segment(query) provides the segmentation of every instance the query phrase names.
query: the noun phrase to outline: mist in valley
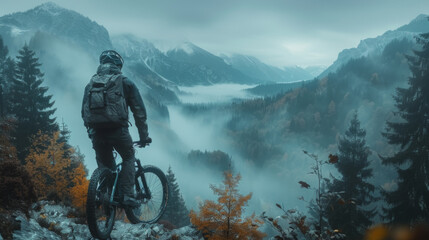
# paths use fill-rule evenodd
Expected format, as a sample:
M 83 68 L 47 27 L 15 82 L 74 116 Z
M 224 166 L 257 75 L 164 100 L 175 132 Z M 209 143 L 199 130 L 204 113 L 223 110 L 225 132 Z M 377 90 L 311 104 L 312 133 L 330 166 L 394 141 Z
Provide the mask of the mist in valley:
M 394 155 L 400 148 L 389 144 L 384 135 L 387 121 L 400 121 L 400 117 L 394 113 L 396 109 L 394 97 L 398 88 L 406 88 L 411 73 L 407 56 L 412 56 L 420 47 L 414 38 L 420 33 L 416 29 L 429 29 L 429 22 L 424 21 L 428 15 L 420 15 L 414 20 L 399 29 L 388 31 L 374 38 L 362 40 L 357 47 L 341 51 L 333 64 L 322 72 L 319 65 L 328 65 L 324 62 L 319 63 L 317 72 L 321 75 L 302 80 L 302 76 L 312 76 L 304 70 L 313 66 L 274 67 L 252 57 L 230 54 L 228 58 L 222 58 L 223 54 L 213 53 L 188 42 L 166 49 L 161 49 L 149 40 L 142 38 L 137 33 L 117 34 L 111 39 L 106 29 L 87 18 L 71 15 L 80 21 L 76 26 L 85 26 L 92 34 L 61 35 L 54 27 L 36 28 L 32 25 L 7 28 L 9 23 L 14 21 L 0 19 L 0 33 L 13 58 L 24 44 L 35 51 L 44 74 L 44 86 L 49 87 L 48 94 L 53 96 L 56 120 L 61 128 L 64 124 L 71 131 L 70 144 L 83 154 L 89 177 L 97 167 L 94 151 L 81 117 L 81 106 L 85 86 L 98 68 L 98 48 L 119 50 L 125 60 L 123 73 L 138 86 L 147 110 L 149 135 L 154 140 L 147 148 L 136 148 L 136 158 L 140 159 L 143 165 L 154 165 L 166 172 L 171 166 L 187 208 L 195 210 L 206 200 L 217 200 L 210 186 L 222 184 L 224 169 L 242 176 L 238 189 L 241 194 L 253 193 L 244 215 L 259 215 L 263 212 L 273 217 L 283 214 L 276 204 L 280 204 L 287 209 L 295 209 L 310 217 L 309 206 L 316 196 L 317 177 L 311 173 L 314 161 L 305 151 L 329 162 L 329 155 L 339 155 L 338 146 L 356 113 L 362 129 L 366 131 L 366 144 L 369 148 L 369 160 L 373 175 L 368 181 L 376 187 L 375 194 L 378 198 L 383 190 L 394 190 L 398 187 L 396 167 L 383 164 L 382 158 Z M 333 163 L 322 165 L 323 177 L 332 181 L 342 177 Z M 36 15 L 45 10 L 63 13 L 72 14 L 52 3 L 48 3 L 36 11 Z M 134 142 L 139 140 L 137 128 L 130 110 L 129 129 Z M 377 210 L 376 221 L 382 221 L 380 214 L 385 203 L 381 201 L 374 201 L 370 206 Z M 300 185 L 301 181 L 309 184 L 309 189 Z M 251 69 L 255 74 L 250 74 L 244 69 Z M 282 76 L 276 80 L 271 76 Z M 117 164 L 122 160 L 117 156 Z

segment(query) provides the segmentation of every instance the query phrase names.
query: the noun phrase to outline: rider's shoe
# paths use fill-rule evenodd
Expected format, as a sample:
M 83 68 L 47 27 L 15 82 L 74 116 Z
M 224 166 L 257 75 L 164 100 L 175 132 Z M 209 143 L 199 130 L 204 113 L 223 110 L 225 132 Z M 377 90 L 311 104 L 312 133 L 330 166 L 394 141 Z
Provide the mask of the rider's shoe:
M 127 196 L 126 194 L 123 198 L 122 205 L 127 206 L 125 207 L 137 208 L 140 204 L 138 200 L 132 196 Z

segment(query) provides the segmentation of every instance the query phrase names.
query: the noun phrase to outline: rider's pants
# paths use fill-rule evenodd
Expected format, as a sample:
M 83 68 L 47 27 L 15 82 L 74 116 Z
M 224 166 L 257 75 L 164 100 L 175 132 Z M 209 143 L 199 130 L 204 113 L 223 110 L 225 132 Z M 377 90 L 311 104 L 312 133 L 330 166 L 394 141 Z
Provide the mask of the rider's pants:
M 135 159 L 133 143 L 127 127 L 120 127 L 122 128 L 106 129 L 95 129 L 92 138 L 93 147 L 96 153 L 96 159 L 99 168 L 104 167 L 114 169 L 116 165 L 112 150 L 114 149 L 118 152 L 122 159 L 122 169 L 119 175 L 118 186 L 120 196 L 125 195 L 131 195 L 133 191 L 135 172 Z

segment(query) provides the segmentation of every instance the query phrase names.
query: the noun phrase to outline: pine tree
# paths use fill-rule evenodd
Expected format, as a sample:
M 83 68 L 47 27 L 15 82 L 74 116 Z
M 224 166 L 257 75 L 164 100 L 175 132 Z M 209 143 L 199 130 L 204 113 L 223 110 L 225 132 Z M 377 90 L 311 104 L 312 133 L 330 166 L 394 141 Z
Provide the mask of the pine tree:
M 341 198 L 331 203 L 327 210 L 329 224 L 333 229 L 338 229 L 347 236 L 347 239 L 362 239 L 362 235 L 367 228 L 371 225 L 372 219 L 375 215 L 375 209 L 368 209 L 368 205 L 375 200 L 374 193 L 375 187 L 367 180 L 373 176 L 368 158 L 370 151 L 365 141 L 366 131 L 360 127 L 360 123 L 356 111 L 344 136 L 340 139 L 338 147 L 339 151 L 338 157 L 338 161 L 335 166 L 341 175 L 340 179 L 334 179 L 333 183 L 329 185 L 329 192 L 333 192 L 340 193 Z
M 63 121 L 61 125 L 59 135 L 60 133 L 58 140 L 59 143 L 63 143 L 63 149 L 65 154 L 64 157 L 69 158 L 71 157 L 72 153 L 71 148 L 72 150 L 72 146 L 69 143 L 70 135 L 71 131 L 68 129 L 67 125 Z
M 169 184 L 170 196 L 165 212 L 163 216 L 163 220 L 165 220 L 178 227 L 186 226 L 190 223 L 189 216 L 189 212 L 186 206 L 183 198 L 180 192 L 180 189 L 175 177 L 175 175 L 170 166 L 166 176 Z
M 15 123 L 16 123 L 15 119 L 10 117 L 5 117 L 7 118 L 0 118 L 0 162 L 7 161 L 17 161 L 17 158 L 16 149 L 14 145 L 12 145 L 11 133 L 15 127 Z
M 213 240 L 246 239 L 262 239 L 265 235 L 258 230 L 258 227 L 264 222 L 253 215 L 245 218 L 242 216 L 244 208 L 251 197 L 251 193 L 244 196 L 239 193 L 237 187 L 241 177 L 240 175 L 233 176 L 231 172 L 225 172 L 224 177 L 223 186 L 219 187 L 211 186 L 212 190 L 218 197 L 218 203 L 207 199 L 200 207 L 200 211 L 197 215 L 192 209 L 190 213 L 191 223 L 197 227 L 201 231 L 202 231 L 206 239 Z
M 415 56 L 408 57 L 412 74 L 408 81 L 408 88 L 398 88 L 395 97 L 397 111 L 394 113 L 402 119 L 401 121 L 388 121 L 386 129 L 383 135 L 387 138 L 389 143 L 400 147 L 400 150 L 392 156 L 383 158 L 383 163 L 395 166 L 398 174 L 397 187 L 394 191 L 383 191 L 383 195 L 388 205 L 384 210 L 385 216 L 390 222 L 411 224 L 421 221 L 429 221 L 429 122 L 429 33 L 420 35 L 417 42 L 422 45 L 422 50 L 414 52 Z
M 17 68 L 16 63 L 12 58 L 8 57 L 7 57 L 4 63 L 3 70 L 2 80 L 3 104 L 3 115 L 7 115 L 11 113 L 11 107 L 13 103 L 11 91 L 11 88 L 13 83 L 17 78 Z
M 46 95 L 48 88 L 40 86 L 43 82 L 43 74 L 39 68 L 41 65 L 36 57 L 34 52 L 25 45 L 19 52 L 17 67 L 17 78 L 13 80 L 13 83 L 11 87 L 11 113 L 15 115 L 18 121 L 16 130 L 14 134 L 15 142 L 18 152 L 18 158 L 23 162 L 28 152 L 28 148 L 30 145 L 30 137 L 34 135 L 39 131 L 51 133 L 57 130 L 57 126 L 55 122 L 55 118 L 51 118 L 55 111 L 52 107 L 54 103 L 51 99 L 53 95 Z
M 5 113 L 6 103 L 5 104 L 6 96 L 6 80 L 4 74 L 5 76 L 5 63 L 7 59 L 8 54 L 8 50 L 7 46 L 4 45 L 2 37 L 0 35 L 0 116 L 4 117 Z

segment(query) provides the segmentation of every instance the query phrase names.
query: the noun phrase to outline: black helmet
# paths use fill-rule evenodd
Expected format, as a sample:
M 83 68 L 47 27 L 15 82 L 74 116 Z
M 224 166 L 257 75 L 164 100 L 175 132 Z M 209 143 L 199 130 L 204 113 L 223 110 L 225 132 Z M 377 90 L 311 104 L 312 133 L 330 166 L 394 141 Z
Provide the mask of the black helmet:
M 112 50 L 107 50 L 102 52 L 99 59 L 100 63 L 100 64 L 111 63 L 117 66 L 121 69 L 123 65 L 124 61 L 122 57 L 116 51 Z

